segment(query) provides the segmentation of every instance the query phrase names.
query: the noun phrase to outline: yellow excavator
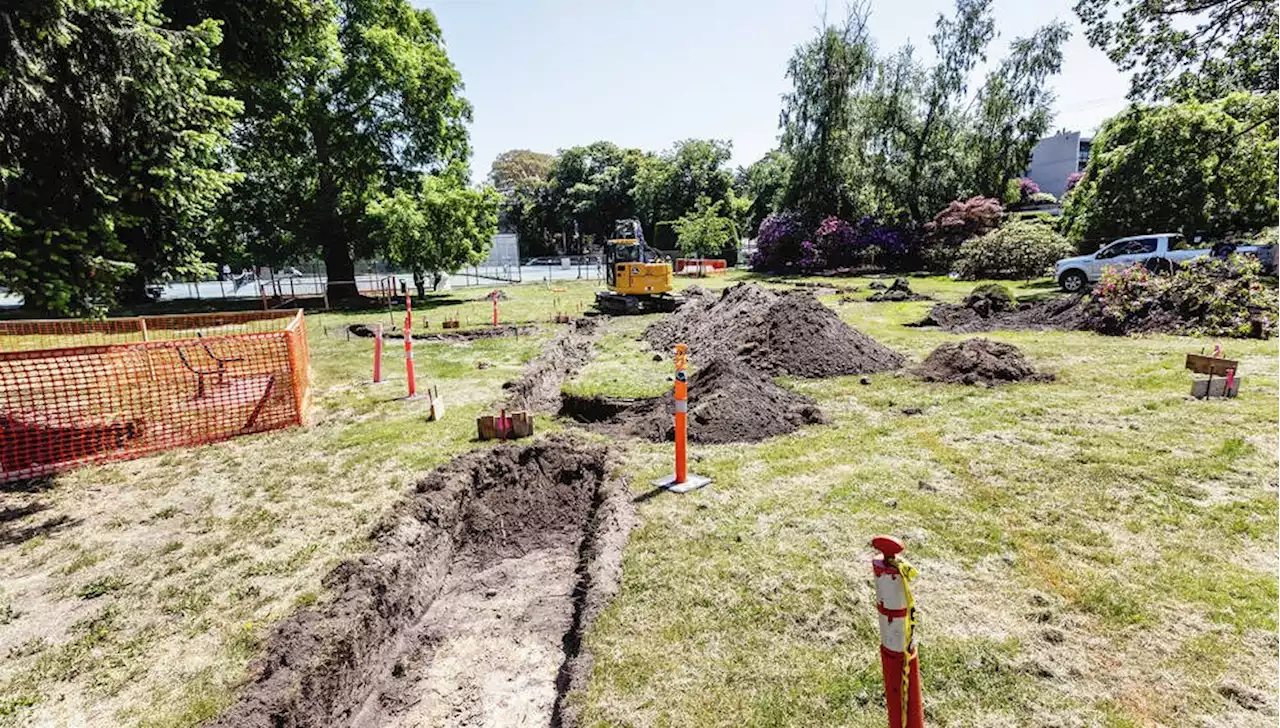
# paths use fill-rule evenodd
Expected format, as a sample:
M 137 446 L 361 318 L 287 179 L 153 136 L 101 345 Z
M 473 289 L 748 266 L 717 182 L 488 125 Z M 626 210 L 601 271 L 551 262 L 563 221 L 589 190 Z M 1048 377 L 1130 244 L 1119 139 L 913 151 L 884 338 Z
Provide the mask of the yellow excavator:
M 604 244 L 604 257 L 605 275 L 608 291 L 596 293 L 596 307 L 605 313 L 626 315 L 653 312 L 669 312 L 679 307 L 683 300 L 670 294 L 673 289 L 673 273 L 671 263 L 662 254 L 646 245 L 640 223 L 633 218 L 615 222 L 614 235 Z

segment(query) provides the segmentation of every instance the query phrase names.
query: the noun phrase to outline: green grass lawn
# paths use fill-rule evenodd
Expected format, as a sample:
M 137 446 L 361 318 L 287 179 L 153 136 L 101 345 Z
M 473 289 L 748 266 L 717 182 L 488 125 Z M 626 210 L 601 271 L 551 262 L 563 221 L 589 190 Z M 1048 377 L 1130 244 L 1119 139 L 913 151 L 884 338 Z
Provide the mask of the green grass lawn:
M 832 422 L 758 444 L 694 447 L 691 468 L 715 481 L 701 492 L 645 499 L 628 549 L 621 592 L 587 637 L 596 662 L 589 690 L 578 697 L 590 726 L 884 725 L 868 540 L 877 532 L 902 535 L 921 576 L 915 586 L 927 714 L 932 726 L 1273 725 L 1277 684 L 1277 343 L 1225 340 L 1226 355 L 1243 359 L 1244 384 L 1237 400 L 1192 401 L 1183 356 L 1215 342 L 1175 337 L 1111 338 L 1076 332 L 997 332 L 987 337 L 1018 346 L 1058 381 L 991 389 L 922 383 L 904 374 L 780 381 L 815 398 Z M 368 386 L 371 343 L 343 333 L 349 322 L 388 320 L 386 312 L 309 314 L 317 424 L 65 474 L 43 488 L 0 491 L 0 725 L 190 726 L 224 706 L 272 623 L 299 606 L 327 598 L 319 579 L 338 560 L 367 548 L 368 526 L 418 475 L 475 444 L 474 418 L 556 330 L 549 324 L 531 337 L 417 345 L 420 384 L 438 386 L 450 408 L 443 423 L 428 423 L 419 404 L 406 402 L 400 349 L 388 346 L 389 385 Z M 638 337 L 652 317 L 615 318 L 599 340 L 599 356 L 565 387 L 581 392 L 643 397 L 664 392 L 671 371 Z M 851 324 L 918 363 L 936 345 L 962 337 L 901 326 L 922 316 L 929 302 L 872 304 L 822 299 Z M 589 304 L 594 284 L 508 286 L 503 320 L 539 320 Z M 623 442 L 619 466 L 638 495 L 672 466 L 669 446 Z M 462 301 L 480 290 L 414 301 L 433 331 L 445 315 L 486 322 L 490 303 Z M 975 284 L 913 277 L 912 288 L 942 300 L 957 301 Z M 1222 689 L 1226 680 L 1266 696 L 1264 711 L 1245 710 Z M 1017 295 L 1044 295 L 1044 283 L 1013 286 Z M 744 276 L 699 281 L 717 288 Z M 539 417 L 540 433 L 563 426 Z

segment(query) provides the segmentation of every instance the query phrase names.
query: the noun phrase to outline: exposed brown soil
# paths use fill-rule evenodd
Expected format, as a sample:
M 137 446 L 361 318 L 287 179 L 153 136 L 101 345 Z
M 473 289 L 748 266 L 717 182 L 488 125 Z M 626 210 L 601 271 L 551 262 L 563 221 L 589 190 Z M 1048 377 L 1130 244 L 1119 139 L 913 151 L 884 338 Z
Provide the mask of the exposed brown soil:
M 539 356 L 526 365 L 520 378 L 502 385 L 509 393 L 506 406 L 510 409 L 549 412 L 554 412 L 560 407 L 560 389 L 564 380 L 576 374 L 595 355 L 595 341 L 603 328 L 604 317 L 594 317 L 575 320 L 546 345 Z
M 700 443 L 753 442 L 791 432 L 804 425 L 826 423 L 826 417 L 812 399 L 779 386 L 768 376 L 732 358 L 714 360 L 690 376 L 688 393 L 689 409 L 688 440 Z M 671 393 L 662 397 L 635 399 L 564 395 L 560 415 L 569 417 L 595 431 L 662 442 L 674 440 L 674 402 Z
M 939 382 L 994 385 L 1022 381 L 1053 381 L 1054 375 L 1036 371 L 1017 347 L 981 338 L 974 338 L 958 342 L 944 344 L 935 349 L 913 373 L 926 381 Z
M 924 320 L 913 325 L 918 326 L 936 326 L 953 333 L 969 333 L 1000 330 L 1090 330 L 1089 320 L 1079 296 L 1065 296 L 1030 302 L 1018 303 L 1009 308 L 995 306 L 986 298 L 979 298 L 963 304 L 936 304 Z
M 866 300 L 870 302 L 896 302 L 926 300 L 930 297 L 915 292 L 911 289 L 907 280 L 903 278 L 897 278 L 887 287 L 879 286 L 880 290 L 876 293 L 870 295 Z
M 340 564 L 323 580 L 331 596 L 319 606 L 302 609 L 276 626 L 239 699 L 208 725 L 226 728 L 446 725 L 573 725 L 576 719 L 564 697 L 584 684 L 591 659 L 581 652 L 580 636 L 616 592 L 621 566 L 621 552 L 633 519 L 625 487 L 609 478 L 610 456 L 608 447 L 555 436 L 524 447 L 509 444 L 464 455 L 430 473 L 375 526 L 373 553 Z
M 806 289 L 812 291 L 817 295 L 823 295 L 839 293 L 849 293 L 861 290 L 858 285 L 843 285 L 831 283 L 824 283 L 805 281 L 796 281 L 779 278 L 772 278 L 764 281 L 773 284 L 785 285 L 800 289 Z
M 438 333 L 416 332 L 411 335 L 414 340 L 431 341 L 470 341 L 493 338 L 531 335 L 538 332 L 537 325 L 501 325 L 496 327 L 453 331 L 443 331 Z M 348 331 L 353 335 L 364 338 L 372 338 L 376 335 L 373 325 L 358 323 L 348 326 Z M 403 340 L 404 336 L 403 331 L 398 327 L 383 327 L 383 339 Z
M 688 344 L 694 362 L 726 357 L 738 357 L 751 366 L 769 374 L 784 374 L 812 378 L 885 371 L 901 367 L 904 360 L 902 355 L 881 345 L 842 321 L 836 313 L 807 292 L 775 292 L 752 283 L 741 283 L 725 289 L 719 297 L 702 293 L 691 296 L 681 309 L 648 327 L 643 336 L 656 350 L 667 351 L 676 343 Z

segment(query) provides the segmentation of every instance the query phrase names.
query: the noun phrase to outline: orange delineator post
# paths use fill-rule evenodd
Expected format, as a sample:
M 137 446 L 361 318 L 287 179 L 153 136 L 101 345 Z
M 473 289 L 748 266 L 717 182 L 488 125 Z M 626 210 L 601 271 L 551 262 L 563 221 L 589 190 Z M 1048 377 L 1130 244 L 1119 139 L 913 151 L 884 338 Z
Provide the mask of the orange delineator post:
M 674 401 L 675 405 L 674 418 L 675 458 L 675 484 L 684 484 L 687 479 L 687 379 L 685 372 L 687 365 L 687 346 L 682 344 L 676 345 L 675 362 L 676 373 L 674 387 Z
M 908 582 L 915 576 L 915 568 L 896 556 L 906 548 L 899 539 L 888 536 L 878 536 L 872 539 L 872 546 L 882 552 L 882 557 L 872 561 L 877 599 L 877 609 L 881 640 L 880 650 L 889 728 L 923 728 L 924 720 L 920 668 L 914 633 L 915 609 Z
M 373 384 L 379 384 L 383 383 L 382 376 L 382 365 L 383 333 L 382 326 L 379 322 L 375 327 L 373 374 Z
M 654 486 L 663 487 L 673 492 L 682 493 L 700 488 L 711 482 L 706 476 L 692 475 L 687 472 L 687 414 L 688 410 L 687 395 L 687 345 L 676 343 L 674 359 L 675 364 L 674 405 L 675 466 L 673 475 L 653 482 Z
M 404 343 L 406 359 L 406 371 L 408 387 L 408 398 L 416 398 L 416 382 L 413 353 L 411 296 L 406 295 L 406 311 L 404 331 Z
M 493 308 L 492 315 L 492 325 L 496 328 L 499 324 L 498 297 L 496 289 L 491 295 Z

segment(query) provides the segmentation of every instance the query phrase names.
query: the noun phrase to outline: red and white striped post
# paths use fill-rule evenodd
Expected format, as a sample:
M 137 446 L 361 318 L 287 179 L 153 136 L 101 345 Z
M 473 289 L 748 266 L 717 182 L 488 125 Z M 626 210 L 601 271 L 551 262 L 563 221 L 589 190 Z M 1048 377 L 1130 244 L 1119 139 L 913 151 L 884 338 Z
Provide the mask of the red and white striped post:
M 374 349 L 373 374 L 373 384 L 380 384 L 384 383 L 382 376 L 383 331 L 381 323 L 375 324 Z
M 700 488 L 711 482 L 706 476 L 692 475 L 687 472 L 687 413 L 688 409 L 687 394 L 687 346 L 683 344 L 675 344 L 674 418 L 675 462 L 673 475 L 652 482 L 655 486 L 662 487 L 672 492 L 683 493 Z
M 406 361 L 406 370 L 408 389 L 408 399 L 416 398 L 416 382 L 413 352 L 411 297 L 406 293 L 406 310 L 405 323 L 403 332 Z
M 889 536 L 877 536 L 872 539 L 872 546 L 881 552 L 881 558 L 872 561 L 877 599 L 877 606 L 881 643 L 880 651 L 889 723 L 889 728 L 923 728 L 924 720 L 919 662 L 914 633 L 915 608 L 909 582 L 917 574 L 913 566 L 896 556 L 906 548 L 902 541 Z

